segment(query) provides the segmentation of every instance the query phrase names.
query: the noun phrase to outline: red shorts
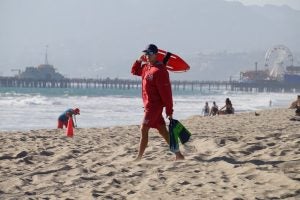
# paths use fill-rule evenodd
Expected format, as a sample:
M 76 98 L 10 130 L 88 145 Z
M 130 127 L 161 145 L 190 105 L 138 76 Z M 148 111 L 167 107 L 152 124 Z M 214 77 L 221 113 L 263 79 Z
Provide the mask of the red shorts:
M 61 128 L 62 129 L 64 125 L 66 128 L 68 123 L 66 121 L 62 121 L 58 120 L 58 123 L 57 128 Z
M 144 114 L 143 125 L 145 125 L 151 128 L 156 128 L 156 129 L 166 124 L 164 119 L 162 115 L 163 110 L 163 106 L 162 108 L 147 110 L 144 111 Z

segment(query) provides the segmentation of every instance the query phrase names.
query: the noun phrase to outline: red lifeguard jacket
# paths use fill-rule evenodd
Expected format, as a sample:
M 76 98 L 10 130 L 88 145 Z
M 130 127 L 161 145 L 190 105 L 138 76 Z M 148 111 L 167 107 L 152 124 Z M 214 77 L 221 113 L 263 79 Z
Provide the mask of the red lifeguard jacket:
M 173 104 L 171 84 L 169 78 L 169 74 L 165 65 L 161 62 L 157 62 L 154 64 L 147 63 L 143 64 L 137 60 L 133 65 L 131 71 L 133 75 L 142 76 L 142 96 L 145 109 L 153 109 L 161 107 L 166 107 L 166 115 L 168 116 L 173 114 Z

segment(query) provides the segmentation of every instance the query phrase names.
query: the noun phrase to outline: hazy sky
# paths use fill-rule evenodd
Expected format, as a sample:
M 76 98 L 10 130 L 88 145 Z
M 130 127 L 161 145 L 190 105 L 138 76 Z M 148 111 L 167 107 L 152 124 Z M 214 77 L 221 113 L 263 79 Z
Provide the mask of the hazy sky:
M 238 1 L 244 3 L 246 5 L 258 5 L 262 6 L 266 4 L 278 5 L 279 6 L 283 5 L 287 5 L 294 9 L 300 10 L 300 0 L 227 0 L 230 1 Z
M 218 52 L 231 51 L 240 52 L 259 49 L 263 51 L 278 43 L 283 43 L 293 49 L 300 48 L 299 27 L 299 11 L 274 7 L 268 10 L 272 15 L 249 8 L 239 3 L 219 0 L 90 0 L 0 0 L 0 76 L 17 74 L 10 69 L 20 69 L 24 70 L 26 66 L 36 66 L 44 62 L 45 48 L 48 44 L 48 60 L 59 72 L 68 77 L 112 77 L 127 78 L 131 77 L 130 68 L 133 61 L 140 56 L 142 50 L 148 43 L 154 43 L 166 50 L 176 53 L 187 59 L 198 56 L 199 52 L 206 52 L 213 51 Z M 293 8 L 299 8 L 299 0 L 278 0 L 252 1 L 240 0 L 245 3 L 256 2 L 262 6 L 262 2 L 279 4 L 285 2 Z M 293 19 L 286 23 L 285 19 Z M 287 12 L 289 16 L 282 16 Z M 242 19 L 235 17 L 239 15 Z

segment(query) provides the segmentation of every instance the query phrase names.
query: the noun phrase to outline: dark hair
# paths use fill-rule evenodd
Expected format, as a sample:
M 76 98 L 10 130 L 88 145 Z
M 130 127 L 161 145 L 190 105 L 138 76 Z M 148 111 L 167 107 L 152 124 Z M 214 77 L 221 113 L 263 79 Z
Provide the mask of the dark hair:
M 225 100 L 226 104 L 232 105 L 231 100 L 228 98 L 226 98 L 226 102 Z

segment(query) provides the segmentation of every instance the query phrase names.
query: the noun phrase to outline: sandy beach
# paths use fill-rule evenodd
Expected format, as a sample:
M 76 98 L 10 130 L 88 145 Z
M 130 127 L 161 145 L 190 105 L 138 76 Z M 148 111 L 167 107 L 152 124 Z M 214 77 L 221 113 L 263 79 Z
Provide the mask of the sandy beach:
M 185 145 L 180 147 L 186 159 L 182 161 L 173 161 L 174 157 L 163 140 L 154 129 L 150 132 L 149 143 L 142 161 L 133 162 L 137 152 L 139 141 L 139 125 L 103 128 L 74 129 L 74 138 L 67 138 L 64 130 L 34 130 L 27 132 L 0 132 L 0 199 L 138 199 L 189 199 L 228 199 L 232 200 L 253 199 L 257 200 L 268 199 L 300 199 L 300 121 L 292 121 L 288 119 L 294 115 L 294 110 L 284 109 L 273 109 L 258 112 L 258 117 L 254 112 L 223 116 L 208 117 L 194 116 L 181 121 L 192 133 L 192 139 Z

